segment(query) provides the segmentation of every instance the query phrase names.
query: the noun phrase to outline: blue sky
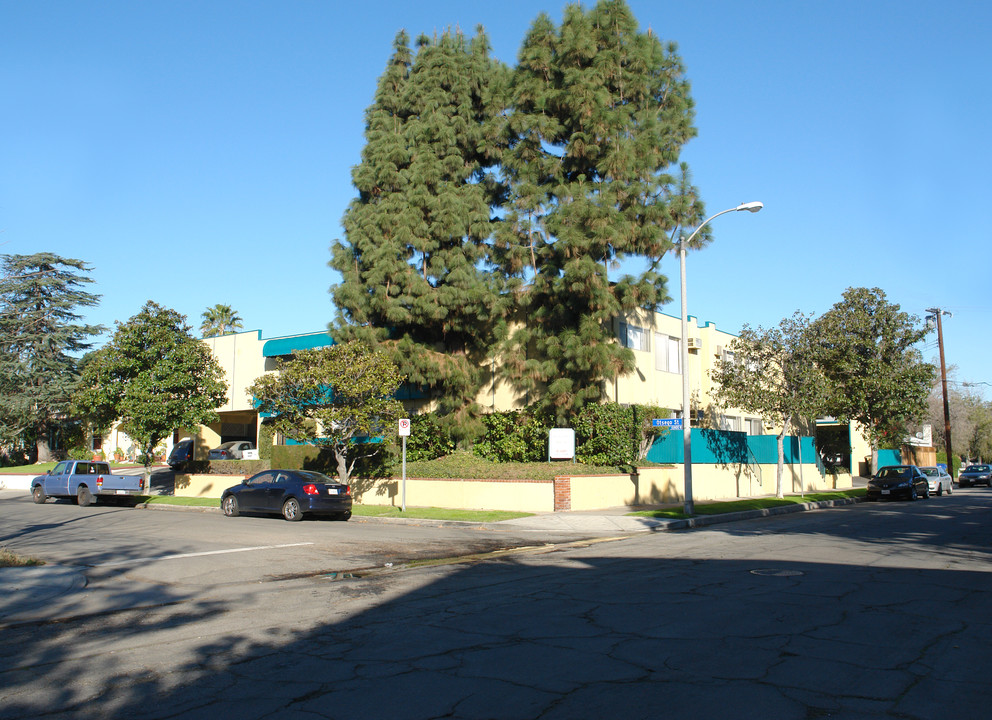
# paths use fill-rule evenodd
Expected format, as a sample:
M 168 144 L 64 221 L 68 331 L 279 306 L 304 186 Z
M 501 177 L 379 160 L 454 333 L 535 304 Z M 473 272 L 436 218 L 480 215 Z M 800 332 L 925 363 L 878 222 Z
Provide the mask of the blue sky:
M 51 252 L 88 262 L 103 302 L 86 319 L 109 326 L 129 318 L 149 299 L 181 311 L 197 329 L 204 308 L 227 303 L 266 338 L 323 329 L 334 316 L 327 289 L 337 279 L 327 265 L 330 243 L 342 235 L 340 220 L 354 193 L 349 176 L 363 145 L 363 118 L 399 28 L 414 36 L 457 26 L 471 34 L 480 22 L 487 30 L 497 59 L 513 64 L 526 29 L 541 10 L 560 20 L 562 0 L 319 2 L 315 0 L 156 0 L 104 2 L 71 0 L 0 1 L 0 254 Z M 769 327 L 797 310 L 820 314 L 852 286 L 881 287 L 891 300 L 917 316 L 934 305 L 954 312 L 944 323 L 945 351 L 959 381 L 992 383 L 989 204 L 992 161 L 989 29 L 992 25 L 992 4 L 967 1 L 864 0 L 732 2 L 628 2 L 642 27 L 678 44 L 693 88 L 699 134 L 684 152 L 711 214 L 746 201 L 761 200 L 763 212 L 727 214 L 713 221 L 714 243 L 687 258 L 689 313 L 734 333 L 745 323 Z M 664 262 L 673 300 L 663 311 L 678 316 L 678 263 L 674 255 Z M 923 350 L 927 359 L 936 359 L 936 335 Z

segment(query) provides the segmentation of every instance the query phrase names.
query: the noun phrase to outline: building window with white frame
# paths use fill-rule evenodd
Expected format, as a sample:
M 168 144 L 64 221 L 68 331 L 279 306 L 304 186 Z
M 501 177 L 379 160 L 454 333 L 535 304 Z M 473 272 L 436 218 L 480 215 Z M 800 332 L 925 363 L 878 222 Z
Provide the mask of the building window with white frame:
M 620 328 L 621 341 L 624 346 L 633 350 L 642 351 L 650 351 L 650 334 L 643 328 L 625 323 L 621 323 Z
M 759 418 L 749 418 L 746 420 L 747 424 L 747 429 L 748 435 L 763 435 L 763 421 Z
M 656 351 L 655 362 L 656 370 L 661 371 L 675 373 L 680 373 L 680 339 L 659 333 L 655 333 L 655 347 Z

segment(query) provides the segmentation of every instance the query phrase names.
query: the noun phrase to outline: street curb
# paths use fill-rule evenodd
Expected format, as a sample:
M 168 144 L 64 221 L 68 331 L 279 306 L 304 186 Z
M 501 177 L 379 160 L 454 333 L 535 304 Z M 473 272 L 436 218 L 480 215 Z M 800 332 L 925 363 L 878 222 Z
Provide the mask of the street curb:
M 856 504 L 864 501 L 864 498 L 842 498 L 835 500 L 827 500 L 777 507 L 711 515 L 696 516 L 688 519 L 669 519 L 627 515 L 611 516 L 640 526 L 616 530 L 628 533 L 677 531 L 733 522 Z M 366 522 L 435 527 L 500 527 L 504 522 L 512 524 L 513 520 L 488 522 L 464 520 L 442 520 L 417 518 L 367 516 L 353 515 L 349 522 Z M 152 510 L 205 512 L 220 513 L 220 507 L 172 505 L 156 503 L 144 503 L 134 506 L 138 509 Z M 559 527 L 558 532 L 570 532 Z M 553 517 L 558 513 L 546 514 Z M 594 517 L 604 517 L 585 513 Z M 541 518 L 540 513 L 533 518 Z
M 862 502 L 863 498 L 841 498 L 843 499 L 821 501 L 770 508 L 712 515 L 696 516 L 692 518 L 679 520 L 671 520 L 667 529 L 687 529 L 743 520 L 802 512 L 854 504 Z

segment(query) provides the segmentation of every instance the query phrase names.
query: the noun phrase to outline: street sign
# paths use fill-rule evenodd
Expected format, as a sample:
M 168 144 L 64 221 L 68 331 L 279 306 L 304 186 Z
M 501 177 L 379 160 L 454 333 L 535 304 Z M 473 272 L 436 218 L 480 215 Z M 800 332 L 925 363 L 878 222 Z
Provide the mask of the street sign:
M 400 437 L 405 437 L 410 436 L 410 420 L 406 418 L 398 420 L 398 433 Z
M 653 419 L 651 424 L 655 427 L 667 427 L 680 428 L 682 427 L 682 423 L 681 419 Z

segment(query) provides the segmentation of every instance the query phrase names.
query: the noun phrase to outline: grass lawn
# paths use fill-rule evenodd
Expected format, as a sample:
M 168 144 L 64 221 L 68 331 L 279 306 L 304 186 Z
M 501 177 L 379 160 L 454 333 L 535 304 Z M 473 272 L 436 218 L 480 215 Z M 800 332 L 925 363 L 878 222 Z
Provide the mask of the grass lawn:
M 357 517 L 399 517 L 419 519 L 454 520 L 477 522 L 492 522 L 528 516 L 532 513 L 501 511 L 480 511 L 438 508 L 408 508 L 405 513 L 396 507 L 371 505 L 367 506 L 355 504 L 353 508 L 353 515 Z M 141 498 L 141 502 L 152 504 L 163 504 L 198 507 L 220 507 L 220 500 L 215 498 L 202 498 L 163 496 L 148 496 Z
M 26 558 L 18 556 L 5 547 L 0 547 L 0 567 L 18 567 L 44 565 L 43 561 L 38 560 L 31 558 Z
M 694 503 L 695 515 L 712 515 L 771 508 L 829 500 L 864 497 L 866 489 L 860 488 L 850 490 L 815 493 L 808 493 L 804 496 L 796 495 L 789 495 L 782 499 L 776 498 L 757 498 L 718 502 Z M 628 513 L 633 516 L 660 518 L 683 519 L 687 518 L 682 509 L 676 508 L 658 509 Z

